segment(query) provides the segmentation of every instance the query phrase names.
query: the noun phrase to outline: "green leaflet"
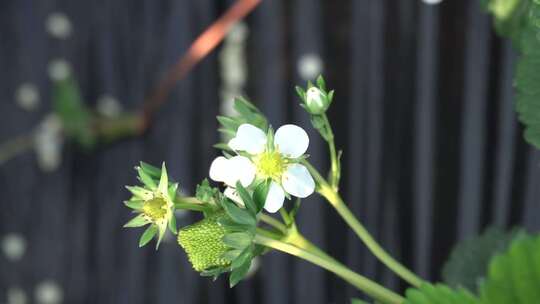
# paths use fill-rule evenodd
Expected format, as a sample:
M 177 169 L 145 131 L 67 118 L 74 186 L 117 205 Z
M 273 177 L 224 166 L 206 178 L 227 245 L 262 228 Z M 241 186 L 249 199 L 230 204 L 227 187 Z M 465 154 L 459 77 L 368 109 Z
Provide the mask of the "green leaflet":
M 518 237 L 512 244 L 506 253 L 494 257 L 489 266 L 488 276 L 480 290 L 482 304 L 532 304 L 537 303 L 540 299 L 540 236 L 529 236 L 527 237 Z
M 442 273 L 443 281 L 452 287 L 462 287 L 466 288 L 472 292 L 476 292 L 480 282 L 485 278 L 490 260 L 493 256 L 506 250 L 514 237 L 521 232 L 518 231 L 506 232 L 501 229 L 493 227 L 488 229 L 481 235 L 465 240 L 454 247 L 449 259 L 444 265 Z
M 442 284 L 425 284 L 418 288 L 410 288 L 405 292 L 406 299 L 403 304 L 476 304 L 480 303 L 476 297 L 465 289 L 460 289 L 454 290 L 447 286 Z

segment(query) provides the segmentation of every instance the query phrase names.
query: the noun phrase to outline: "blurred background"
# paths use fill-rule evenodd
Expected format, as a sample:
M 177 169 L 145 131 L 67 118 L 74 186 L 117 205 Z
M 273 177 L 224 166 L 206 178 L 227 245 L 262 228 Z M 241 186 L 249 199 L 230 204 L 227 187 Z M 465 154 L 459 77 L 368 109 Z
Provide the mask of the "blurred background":
M 83 146 L 69 139 L 54 110 L 54 84 L 68 76 L 80 87 L 82 105 L 114 122 L 124 113 L 137 112 L 164 73 L 188 48 L 194 39 L 231 6 L 234 1 L 188 0 L 132 1 L 4 0 L 0 4 L 0 144 L 14 156 L 0 164 L 0 300 L 1 304 L 122 303 L 345 303 L 358 294 L 339 279 L 311 265 L 279 253 L 266 254 L 250 279 L 229 290 L 225 277 L 213 282 L 196 274 L 171 236 L 156 252 L 152 246 L 137 248 L 141 231 L 121 229 L 131 215 L 121 202 L 130 196 L 123 185 L 136 183 L 134 167 L 140 160 L 154 164 L 165 163 L 186 194 L 193 194 L 194 186 L 207 175 L 209 164 L 218 152 L 210 146 L 219 141 L 215 115 L 231 113 L 231 96 L 243 94 L 260 106 L 275 127 L 290 122 L 310 129 L 309 119 L 299 105 L 293 88 L 322 73 L 336 93 L 329 115 L 335 126 L 337 145 L 344 150 L 342 192 L 351 209 L 394 256 L 429 280 L 440 280 L 440 270 L 455 243 L 494 225 L 509 227 L 520 225 L 531 231 L 540 231 L 540 154 L 524 142 L 513 109 L 512 79 L 515 55 L 508 41 L 499 39 L 492 30 L 489 16 L 480 9 L 480 1 L 448 0 L 264 1 L 228 34 L 224 41 L 178 83 L 141 134 L 103 144 Z M 306 236 L 354 269 L 399 292 L 407 287 L 371 256 L 330 207 L 314 195 L 303 203 L 299 216 L 299 227 Z M 309 154 L 322 170 L 327 168 L 325 144 L 312 130 Z M 188 225 L 196 217 L 178 213 L 178 225 Z

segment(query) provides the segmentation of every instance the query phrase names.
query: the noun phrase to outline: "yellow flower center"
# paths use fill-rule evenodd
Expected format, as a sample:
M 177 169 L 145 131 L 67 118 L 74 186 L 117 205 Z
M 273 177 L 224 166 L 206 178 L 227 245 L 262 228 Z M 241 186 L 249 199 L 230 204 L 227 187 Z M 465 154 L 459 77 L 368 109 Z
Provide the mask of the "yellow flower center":
M 164 198 L 157 196 L 150 200 L 144 202 L 144 204 L 142 208 L 143 213 L 150 218 L 153 222 L 157 222 L 161 220 L 166 219 L 165 218 L 167 214 L 167 208 L 168 208 L 166 200 Z
M 279 180 L 286 167 L 286 159 L 284 159 L 278 151 L 274 151 L 270 152 L 265 152 L 257 157 L 255 163 L 257 170 L 258 175 L 264 178 L 271 178 L 275 180 Z

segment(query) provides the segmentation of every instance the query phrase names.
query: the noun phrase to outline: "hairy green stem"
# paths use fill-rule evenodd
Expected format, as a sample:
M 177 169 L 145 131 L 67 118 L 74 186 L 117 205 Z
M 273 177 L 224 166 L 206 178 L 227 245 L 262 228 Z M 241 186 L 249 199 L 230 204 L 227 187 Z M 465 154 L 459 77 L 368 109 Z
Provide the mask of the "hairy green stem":
M 398 304 L 403 302 L 404 300 L 401 296 L 366 278 L 356 273 L 339 263 L 322 257 L 308 250 L 300 248 L 292 244 L 281 241 L 258 233 L 254 238 L 254 242 L 261 245 L 278 250 L 308 261 L 329 271 L 344 279 L 363 292 L 377 300 L 387 304 Z
M 339 194 L 320 174 L 309 162 L 305 161 L 303 163 L 304 163 L 316 181 L 317 187 L 317 192 L 323 196 L 336 210 L 349 226 L 368 248 L 379 260 L 400 277 L 412 285 L 418 287 L 425 282 L 411 271 L 397 261 L 377 243 L 368 231 L 357 219 L 347 206 Z

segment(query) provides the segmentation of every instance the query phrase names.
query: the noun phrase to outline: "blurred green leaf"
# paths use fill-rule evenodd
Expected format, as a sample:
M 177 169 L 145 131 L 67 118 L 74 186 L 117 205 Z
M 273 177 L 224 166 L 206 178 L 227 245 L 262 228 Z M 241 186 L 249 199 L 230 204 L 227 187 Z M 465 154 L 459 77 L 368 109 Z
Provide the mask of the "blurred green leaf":
M 479 284 L 487 274 L 488 265 L 492 257 L 497 254 L 506 250 L 514 237 L 520 233 L 518 230 L 507 232 L 499 228 L 492 227 L 487 229 L 482 235 L 465 240 L 455 246 L 451 254 L 449 259 L 444 266 L 442 273 L 443 281 L 453 287 L 463 287 L 475 293 Z
M 96 145 L 97 139 L 93 127 L 92 116 L 90 111 L 85 105 L 83 101 L 76 81 L 73 78 L 69 77 L 65 79 L 53 82 L 53 109 L 62 122 L 64 130 L 67 136 L 81 146 L 88 149 L 92 148 Z

